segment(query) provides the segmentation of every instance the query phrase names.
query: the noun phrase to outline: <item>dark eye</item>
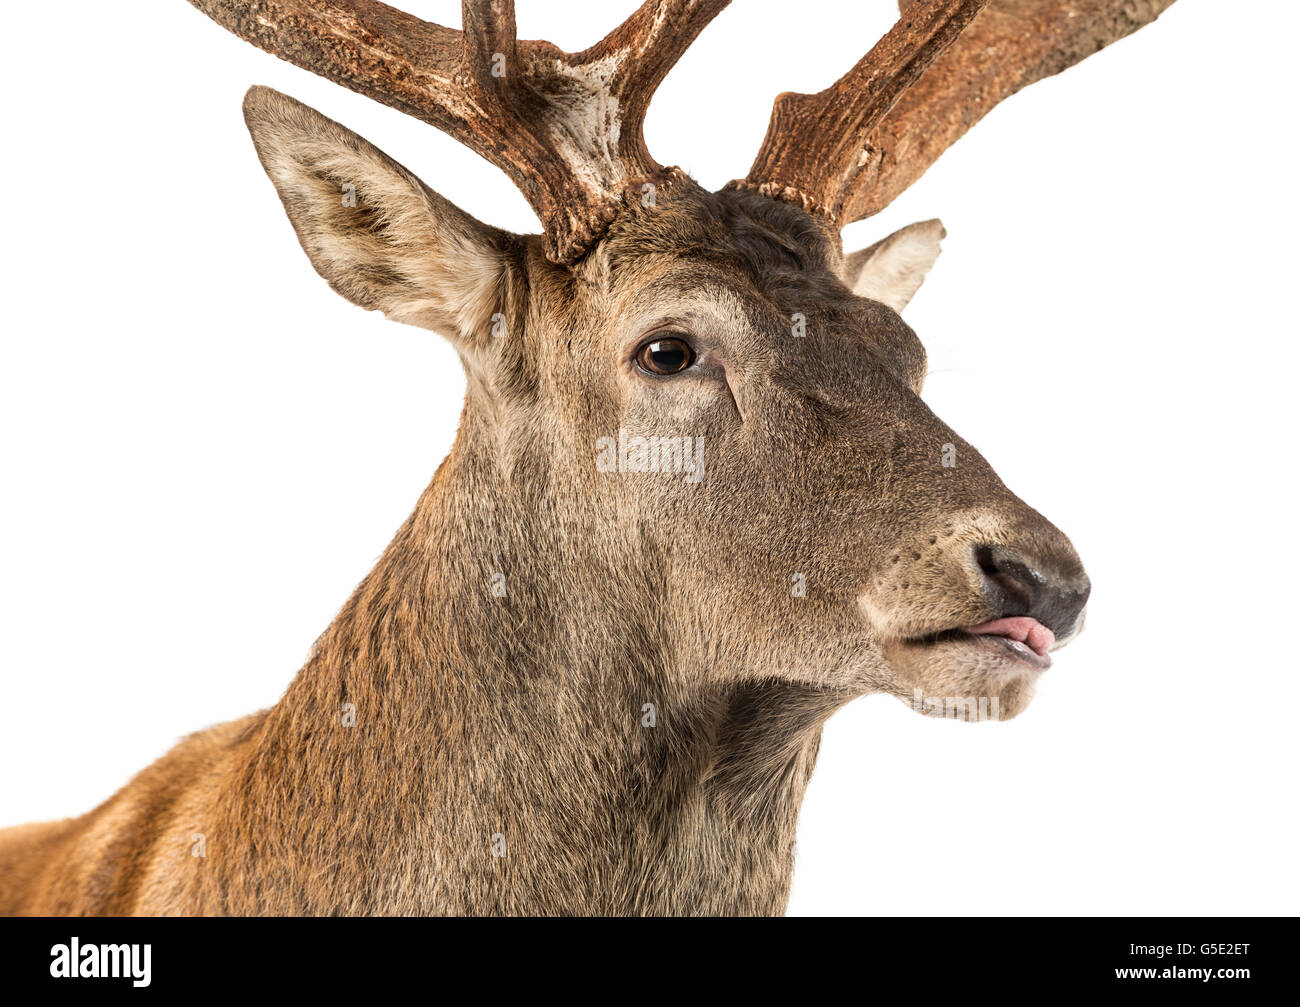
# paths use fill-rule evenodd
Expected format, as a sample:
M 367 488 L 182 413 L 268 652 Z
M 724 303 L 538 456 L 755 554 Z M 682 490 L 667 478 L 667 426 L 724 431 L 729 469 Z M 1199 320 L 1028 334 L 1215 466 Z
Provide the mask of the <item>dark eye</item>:
M 694 362 L 695 354 L 689 343 L 685 339 L 675 336 L 661 336 L 643 343 L 636 351 L 635 361 L 642 369 L 652 374 L 665 375 L 675 374 L 686 369 Z

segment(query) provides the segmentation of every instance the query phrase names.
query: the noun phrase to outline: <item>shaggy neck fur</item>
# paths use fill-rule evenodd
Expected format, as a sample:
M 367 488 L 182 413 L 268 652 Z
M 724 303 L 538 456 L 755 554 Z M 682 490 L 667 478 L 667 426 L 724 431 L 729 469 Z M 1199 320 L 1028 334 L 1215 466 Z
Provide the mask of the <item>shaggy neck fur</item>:
M 236 893 L 222 911 L 266 912 L 239 895 L 242 878 L 257 877 L 295 912 L 647 914 L 781 913 L 788 895 L 796 818 L 825 718 L 847 697 L 786 682 L 746 680 L 744 670 L 683 646 L 667 613 L 675 607 L 662 560 L 646 547 L 635 564 L 601 554 L 579 518 L 552 516 L 543 471 L 503 473 L 488 433 L 468 407 L 459 443 L 394 541 L 321 640 L 281 703 L 257 726 L 229 825 L 261 856 L 257 869 L 229 873 L 224 889 Z M 345 703 L 355 708 L 355 726 L 343 726 Z

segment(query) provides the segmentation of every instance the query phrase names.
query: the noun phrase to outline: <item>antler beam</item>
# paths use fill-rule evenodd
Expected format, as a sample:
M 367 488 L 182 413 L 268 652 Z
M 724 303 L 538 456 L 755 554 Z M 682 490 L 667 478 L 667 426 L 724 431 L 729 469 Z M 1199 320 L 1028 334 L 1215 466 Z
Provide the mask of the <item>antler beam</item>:
M 984 7 L 988 0 L 920 0 L 850 71 L 825 90 L 814 94 L 786 92 L 776 97 L 768 131 L 747 180 L 731 185 L 753 188 L 769 196 L 802 205 L 805 209 L 838 218 L 847 192 L 852 192 L 855 178 L 871 165 L 862 144 L 902 95 Z
M 569 55 L 548 42 L 516 40 L 513 0 L 463 0 L 463 32 L 427 22 L 374 0 L 189 0 L 194 6 L 240 37 L 277 56 L 434 125 L 458 139 L 509 174 L 542 220 L 553 261 L 572 263 L 602 234 L 628 194 L 646 182 L 667 183 L 676 172 L 653 161 L 645 146 L 641 129 L 651 95 L 682 53 L 729 0 L 648 0 L 605 39 L 583 52 Z
M 902 15 L 896 25 L 851 71 L 826 90 L 814 95 L 786 93 L 777 98 L 765 141 L 747 177 L 729 184 L 733 187 L 753 189 L 828 216 L 838 226 L 873 215 L 886 206 L 996 104 L 1030 83 L 1057 73 L 1154 20 L 1172 0 L 912 0 L 900 0 Z

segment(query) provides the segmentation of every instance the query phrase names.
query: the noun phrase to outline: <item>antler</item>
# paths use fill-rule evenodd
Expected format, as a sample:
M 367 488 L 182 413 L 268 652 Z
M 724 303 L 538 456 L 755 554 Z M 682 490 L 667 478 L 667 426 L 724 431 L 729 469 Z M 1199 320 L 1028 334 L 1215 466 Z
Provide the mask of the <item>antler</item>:
M 189 0 L 195 6 L 240 37 L 273 54 L 441 128 L 505 171 L 521 190 L 544 224 L 552 260 L 567 263 L 577 260 L 612 221 L 626 194 L 647 182 L 666 185 L 678 172 L 655 163 L 645 147 L 641 128 L 652 93 L 685 50 L 730 0 L 648 0 L 619 27 L 583 53 L 567 54 L 545 41 L 517 41 L 513 0 L 463 0 L 463 32 L 427 22 L 374 0 Z
M 901 17 L 888 34 L 848 73 L 826 90 L 812 95 L 786 93 L 777 97 L 766 137 L 746 179 L 731 182 L 728 187 L 751 189 L 825 215 L 839 227 L 879 212 L 927 169 L 934 160 L 1000 101 L 1028 84 L 1059 72 L 1154 20 L 1172 0 L 900 0 Z

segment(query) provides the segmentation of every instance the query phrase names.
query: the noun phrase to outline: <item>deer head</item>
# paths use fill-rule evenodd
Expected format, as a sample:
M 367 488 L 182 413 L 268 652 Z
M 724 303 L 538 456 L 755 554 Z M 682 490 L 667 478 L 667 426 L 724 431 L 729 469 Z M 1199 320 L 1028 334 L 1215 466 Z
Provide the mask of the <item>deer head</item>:
M 921 401 L 926 351 L 901 314 L 939 253 L 940 222 L 915 223 L 859 252 L 842 254 L 839 228 L 879 211 L 997 101 L 1149 22 L 1173 0 L 915 0 L 891 31 L 847 74 L 821 94 L 782 94 L 749 174 L 713 194 L 649 156 L 640 129 L 653 89 L 726 0 L 650 0 L 598 44 L 578 54 L 516 38 L 511 0 L 465 0 L 462 32 L 425 22 L 372 0 L 192 0 L 205 13 L 260 47 L 450 132 L 513 178 L 545 225 L 543 235 L 512 235 L 472 219 L 355 133 L 266 87 L 249 91 L 244 111 L 257 151 L 316 270 L 346 299 L 451 339 L 468 373 L 467 404 L 455 449 L 420 506 L 454 511 L 464 545 L 453 562 L 482 595 L 464 606 L 488 612 L 490 584 L 540 618 L 538 646 L 560 651 L 581 633 L 624 635 L 710 688 L 739 675 L 849 697 L 869 691 L 995 701 L 1002 718 L 1022 710 L 1052 651 L 1080 631 L 1090 583 L 1068 538 L 1006 488 L 988 464 Z M 416 514 L 403 540 L 414 555 L 445 526 Z

